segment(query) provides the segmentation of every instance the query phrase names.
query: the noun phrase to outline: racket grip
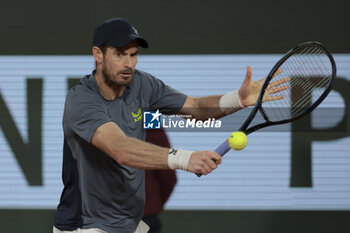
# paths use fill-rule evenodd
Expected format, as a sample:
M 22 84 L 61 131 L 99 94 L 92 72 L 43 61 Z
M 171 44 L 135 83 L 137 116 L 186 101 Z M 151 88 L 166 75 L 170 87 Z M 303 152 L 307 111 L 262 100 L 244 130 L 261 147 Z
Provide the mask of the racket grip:
M 227 140 L 224 141 L 224 142 L 215 149 L 215 152 L 222 156 L 222 157 L 231 149 L 229 145 Z
M 218 153 L 222 157 L 231 149 L 229 145 L 227 140 L 226 140 L 214 150 L 216 151 L 214 152 Z M 200 177 L 203 175 L 201 174 L 196 173 L 197 176 Z M 212 160 L 215 162 L 216 162 L 216 160 Z

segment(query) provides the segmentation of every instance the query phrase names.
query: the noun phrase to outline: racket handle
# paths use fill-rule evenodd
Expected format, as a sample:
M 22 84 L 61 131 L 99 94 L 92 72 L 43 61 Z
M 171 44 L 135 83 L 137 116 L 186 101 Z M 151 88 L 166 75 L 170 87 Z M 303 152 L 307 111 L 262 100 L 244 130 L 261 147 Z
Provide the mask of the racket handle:
M 229 145 L 227 140 L 226 140 L 214 150 L 216 151 L 214 152 L 218 153 L 222 157 L 231 149 Z M 201 174 L 196 173 L 197 176 L 200 177 L 203 175 Z M 212 160 L 215 162 L 216 162 L 216 160 Z
M 229 145 L 227 140 L 224 141 L 224 142 L 215 149 L 215 152 L 222 156 L 222 157 L 231 149 Z

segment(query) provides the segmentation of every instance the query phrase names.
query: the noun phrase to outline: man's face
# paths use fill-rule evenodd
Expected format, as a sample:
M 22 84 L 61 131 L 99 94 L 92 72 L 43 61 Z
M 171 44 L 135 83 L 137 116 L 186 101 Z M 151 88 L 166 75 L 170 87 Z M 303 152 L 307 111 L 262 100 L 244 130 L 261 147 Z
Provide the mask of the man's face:
M 138 54 L 139 50 L 138 41 L 135 40 L 131 42 L 126 46 L 120 49 L 112 47 L 107 47 L 104 56 L 102 64 L 102 73 L 104 77 L 105 81 L 107 85 L 112 87 L 116 85 L 122 86 L 126 86 L 130 84 L 132 80 L 133 73 L 134 73 L 137 62 Z

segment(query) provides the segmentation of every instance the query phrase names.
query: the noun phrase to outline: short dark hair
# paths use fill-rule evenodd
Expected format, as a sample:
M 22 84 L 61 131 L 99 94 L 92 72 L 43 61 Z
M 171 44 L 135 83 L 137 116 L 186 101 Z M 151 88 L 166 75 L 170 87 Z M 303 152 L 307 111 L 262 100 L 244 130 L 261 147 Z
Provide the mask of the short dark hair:
M 112 47 L 106 44 L 102 44 L 104 45 L 99 46 L 100 49 L 105 56 L 106 51 L 108 47 Z

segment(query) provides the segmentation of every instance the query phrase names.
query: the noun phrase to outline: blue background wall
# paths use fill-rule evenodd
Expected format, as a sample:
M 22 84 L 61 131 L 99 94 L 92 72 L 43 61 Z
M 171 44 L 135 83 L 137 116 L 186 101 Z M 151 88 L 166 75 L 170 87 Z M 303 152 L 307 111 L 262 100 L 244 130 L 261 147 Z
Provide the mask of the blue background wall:
M 2 2 L 0 20 L 1 31 L 0 42 L 0 55 L 90 55 L 92 31 L 99 22 L 112 17 L 123 17 L 129 19 L 148 40 L 151 46 L 150 50 L 142 50 L 143 55 L 193 54 L 201 55 L 214 54 L 281 54 L 300 42 L 311 40 L 321 41 L 335 54 L 350 54 L 350 5 L 348 1 L 325 1 L 319 0 L 299 1 L 262 1 L 256 0 L 234 1 L 225 0 L 213 1 L 179 1 L 169 2 L 157 0 L 151 1 L 93 1 L 89 0 L 65 1 L 15 1 Z M 161 215 L 165 228 L 164 232 L 277 232 L 346 232 L 349 227 L 349 210 L 345 206 L 339 208 L 312 210 L 283 210 L 253 208 L 248 210 L 185 210 L 170 208 Z M 0 232 L 6 233 L 51 232 L 54 210 L 46 208 L 36 208 L 34 204 L 30 209 L 10 206 L 0 209 Z M 25 158 L 25 151 L 16 153 L 22 155 L 21 160 L 33 185 L 42 186 L 39 171 L 43 168 L 43 162 L 34 154 L 29 158 Z M 10 132 L 11 124 L 5 116 L 4 105 L 0 106 L 1 131 Z M 333 138 L 347 137 L 349 133 L 347 129 L 326 136 Z M 348 86 L 341 82 L 338 87 L 345 96 L 345 100 Z M 16 141 L 17 137 L 12 135 L 15 147 L 19 148 L 22 142 Z M 36 144 L 34 139 L 33 150 L 40 149 L 42 145 Z M 305 140 L 315 135 L 301 134 Z M 32 92 L 36 93 L 35 85 L 41 85 L 33 82 Z M 8 148 L 7 144 L 1 143 L 0 149 Z M 3 169 L 0 174 L 6 177 L 7 171 Z M 348 167 L 345 167 L 344 173 L 349 174 Z M 319 142 L 328 138 L 320 136 Z M 33 122 L 33 127 L 42 127 Z M 8 82 L 3 77 L 0 82 Z M 11 178 L 5 181 L 11 184 Z M 350 184 L 346 179 L 343 184 Z M 39 106 L 32 102 L 33 107 Z M 349 200 L 350 196 L 343 197 Z

